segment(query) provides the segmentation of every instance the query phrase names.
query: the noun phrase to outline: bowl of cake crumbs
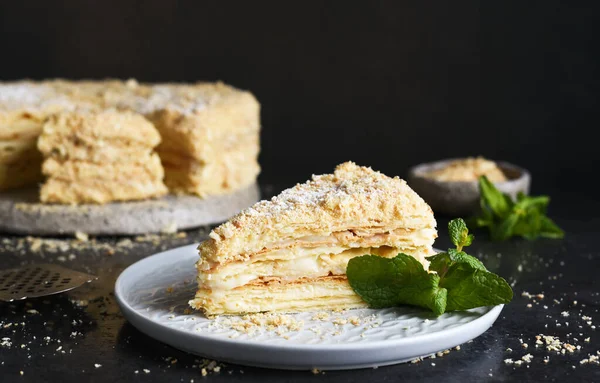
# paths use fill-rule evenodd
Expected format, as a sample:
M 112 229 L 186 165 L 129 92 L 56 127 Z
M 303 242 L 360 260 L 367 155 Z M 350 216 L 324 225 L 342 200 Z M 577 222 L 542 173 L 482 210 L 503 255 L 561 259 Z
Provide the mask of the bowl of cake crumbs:
M 485 175 L 499 190 L 515 199 L 519 191 L 528 195 L 532 176 L 526 169 L 506 162 L 496 162 L 480 156 L 478 157 L 456 158 L 420 164 L 409 169 L 408 180 L 409 185 L 427 202 L 436 213 L 455 217 L 460 216 L 465 217 L 477 214 L 480 208 L 480 196 L 478 182 L 480 176 Z

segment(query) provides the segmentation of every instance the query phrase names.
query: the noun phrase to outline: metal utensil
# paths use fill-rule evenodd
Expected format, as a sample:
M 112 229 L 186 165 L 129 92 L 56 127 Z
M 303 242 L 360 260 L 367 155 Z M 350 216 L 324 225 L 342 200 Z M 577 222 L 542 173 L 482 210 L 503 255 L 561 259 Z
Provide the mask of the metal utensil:
M 0 301 L 11 301 L 44 296 L 55 294 L 73 289 L 98 278 L 92 275 L 69 269 L 58 265 L 50 264 L 34 264 L 17 268 L 5 270 L 0 270 Z

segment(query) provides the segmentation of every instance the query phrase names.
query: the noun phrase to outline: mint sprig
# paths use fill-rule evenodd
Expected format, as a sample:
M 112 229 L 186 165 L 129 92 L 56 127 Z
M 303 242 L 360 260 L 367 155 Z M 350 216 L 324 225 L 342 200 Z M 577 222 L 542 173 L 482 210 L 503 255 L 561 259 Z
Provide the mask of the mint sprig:
M 554 238 L 564 238 L 564 233 L 545 213 L 550 200 L 549 196 L 527 196 L 523 193 L 519 193 L 515 202 L 507 195 L 499 191 L 485 176 L 480 176 L 479 181 L 481 214 L 472 219 L 472 223 L 477 227 L 487 227 L 492 240 L 499 241 L 505 240 L 514 236 L 520 236 L 532 240 L 539 237 Z
M 462 219 L 451 220 L 448 226 L 450 237 L 456 247 L 430 257 L 430 272 L 426 271 L 420 262 L 410 255 L 399 253 L 395 258 L 385 258 L 373 255 L 366 255 L 350 259 L 347 268 L 347 276 L 352 289 L 373 308 L 391 307 L 401 305 L 412 305 L 430 309 L 436 315 L 440 315 L 447 311 L 464 310 L 477 307 L 507 303 L 512 300 L 513 292 L 507 282 L 502 278 L 488 271 L 480 260 L 465 253 L 462 248 L 472 244 L 473 236 L 468 233 L 468 228 Z
M 460 219 L 456 219 L 449 222 L 449 232 L 452 243 L 456 246 L 458 251 L 461 251 L 463 247 L 470 246 L 474 238 L 474 235 L 468 233 L 468 229 L 464 220 Z
M 373 308 L 382 308 L 406 304 L 430 308 L 436 315 L 440 315 L 444 312 L 446 305 L 446 290 L 439 288 L 439 276 L 435 274 L 430 274 L 425 271 L 421 263 L 412 256 L 401 253 L 391 259 L 373 255 L 365 255 L 351 259 L 347 267 L 347 274 L 350 284 L 356 293 Z

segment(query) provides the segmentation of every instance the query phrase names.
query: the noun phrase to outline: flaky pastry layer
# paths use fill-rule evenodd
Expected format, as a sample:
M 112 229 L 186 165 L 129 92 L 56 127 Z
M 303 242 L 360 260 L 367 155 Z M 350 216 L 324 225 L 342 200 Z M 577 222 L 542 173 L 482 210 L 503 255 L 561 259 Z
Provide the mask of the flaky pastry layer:
M 260 167 L 255 156 L 246 156 L 244 152 L 225 154 L 220 160 L 210 163 L 203 163 L 199 162 L 189 163 L 183 166 L 163 160 L 163 165 L 165 169 L 165 183 L 172 192 L 187 194 L 195 194 L 200 196 L 215 195 L 229 193 L 235 190 L 241 189 L 255 182 L 256 178 L 260 171 Z
M 42 133 L 39 139 L 38 147 L 43 154 L 48 155 L 54 152 L 65 152 L 62 147 L 76 146 L 89 147 L 102 147 L 121 142 L 127 143 L 131 146 L 153 148 L 159 144 L 161 139 L 158 132 L 151 123 L 142 116 L 131 112 L 112 110 L 106 110 L 101 112 L 89 111 L 80 111 L 51 115 L 43 126 Z
M 112 162 L 103 163 L 86 161 L 74 160 L 62 161 L 52 157 L 45 160 L 42 166 L 42 172 L 46 176 L 65 181 L 81 182 L 91 179 L 133 181 L 131 180 L 146 181 L 152 180 L 160 182 L 164 176 L 164 171 L 160 159 L 156 153 L 137 156 L 130 161 Z
M 294 282 L 284 283 L 274 280 L 258 284 L 248 285 L 229 291 L 225 294 L 215 294 L 209 290 L 200 289 L 193 300 L 188 303 L 194 308 L 203 310 L 209 316 L 224 314 L 238 314 L 262 312 L 291 312 L 357 308 L 368 306 L 365 302 L 355 293 L 349 285 L 345 276 L 328 276 L 319 278 L 298 280 Z
M 59 179 L 49 178 L 42 186 L 40 192 L 40 198 L 42 202 L 47 203 L 70 204 L 102 204 L 115 201 L 139 200 L 159 197 L 167 194 L 167 189 L 161 180 L 145 180 L 141 181 L 125 180 L 87 180 L 80 182 L 64 181 Z

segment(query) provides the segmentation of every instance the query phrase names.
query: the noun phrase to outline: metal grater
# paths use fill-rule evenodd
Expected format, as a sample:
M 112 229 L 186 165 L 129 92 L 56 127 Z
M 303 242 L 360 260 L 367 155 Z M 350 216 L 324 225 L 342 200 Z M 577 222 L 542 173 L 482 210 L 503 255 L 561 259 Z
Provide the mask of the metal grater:
M 18 268 L 5 270 L 0 270 L 0 301 L 9 301 L 45 296 L 55 294 L 73 289 L 80 286 L 85 283 L 97 279 L 97 277 L 92 275 L 76 271 L 60 266 L 52 264 L 35 264 Z

